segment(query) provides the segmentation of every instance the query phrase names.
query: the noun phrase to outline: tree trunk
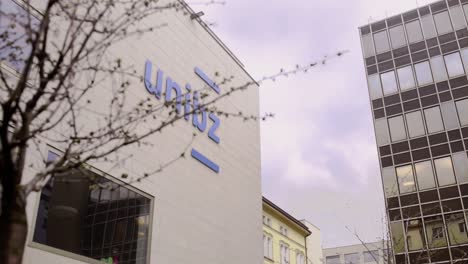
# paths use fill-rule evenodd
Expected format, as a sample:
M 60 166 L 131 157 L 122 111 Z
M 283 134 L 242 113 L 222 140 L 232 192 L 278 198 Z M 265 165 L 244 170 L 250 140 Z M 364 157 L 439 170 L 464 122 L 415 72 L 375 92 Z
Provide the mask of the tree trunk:
M 0 220 L 0 263 L 11 264 L 21 264 L 28 230 L 27 220 L 25 206 L 25 202 L 17 201 L 21 199 L 17 199 L 13 203 L 9 211 L 5 212 L 3 210 Z
M 26 211 L 26 199 L 18 185 L 17 180 L 19 176 L 15 169 L 11 168 L 13 166 L 5 166 L 4 160 L 0 160 L 0 168 L 2 188 L 1 199 L 0 226 L 0 263 L 5 264 L 21 264 L 28 230 Z

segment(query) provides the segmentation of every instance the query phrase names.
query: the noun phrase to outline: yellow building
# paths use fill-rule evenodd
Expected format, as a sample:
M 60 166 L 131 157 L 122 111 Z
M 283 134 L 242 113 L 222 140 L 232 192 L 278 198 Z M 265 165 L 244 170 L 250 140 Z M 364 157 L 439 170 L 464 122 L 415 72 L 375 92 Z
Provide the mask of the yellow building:
M 307 264 L 307 246 L 306 239 L 311 233 L 307 227 L 298 220 L 264 197 L 263 198 L 263 234 L 264 256 L 264 264 L 276 263 L 281 264 Z

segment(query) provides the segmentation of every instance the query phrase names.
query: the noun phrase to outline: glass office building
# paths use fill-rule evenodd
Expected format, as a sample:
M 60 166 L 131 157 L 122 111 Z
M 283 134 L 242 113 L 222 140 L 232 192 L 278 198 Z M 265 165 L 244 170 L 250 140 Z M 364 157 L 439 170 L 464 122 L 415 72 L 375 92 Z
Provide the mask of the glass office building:
M 468 215 L 468 55 L 468 0 L 444 0 L 364 26 L 359 29 L 374 124 L 392 243 L 395 263 L 468 263 L 468 239 L 466 226 Z

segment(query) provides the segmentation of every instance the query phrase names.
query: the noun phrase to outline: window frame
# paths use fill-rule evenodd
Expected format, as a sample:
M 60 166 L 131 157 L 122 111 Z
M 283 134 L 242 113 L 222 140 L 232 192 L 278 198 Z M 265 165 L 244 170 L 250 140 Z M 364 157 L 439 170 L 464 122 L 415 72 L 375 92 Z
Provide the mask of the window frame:
M 450 79 L 459 77 L 465 75 L 465 67 L 463 62 L 462 55 L 459 50 L 454 52 L 446 54 L 443 55 L 443 60 L 445 64 L 448 76 Z M 456 56 L 457 53 L 458 55 L 457 59 L 459 59 L 461 70 L 464 72 L 451 75 L 450 69 L 451 71 L 451 68 L 449 68 L 449 64 L 447 62 L 447 57 L 454 56 Z
M 100 264 L 104 263 L 100 260 L 95 259 L 82 255 L 57 248 L 34 241 L 34 233 L 36 228 L 38 212 L 39 212 L 40 198 L 42 193 L 42 189 L 36 196 L 32 214 L 31 234 L 27 240 L 27 246 L 63 257 L 92 264 Z M 149 206 L 148 237 L 146 259 L 146 263 L 151 263 L 151 251 L 152 237 L 154 224 L 155 200 L 154 196 L 137 188 L 131 184 L 127 184 L 123 181 L 115 177 L 110 174 L 100 170 L 89 164 L 85 164 L 87 170 L 114 183 L 124 187 L 150 200 Z M 64 152 L 47 144 L 43 151 L 46 158 L 50 152 L 59 156 Z
M 452 155 L 447 155 L 449 156 L 445 156 L 437 157 L 433 159 L 433 163 L 437 186 L 440 188 L 456 185 L 458 183 L 457 179 L 458 180 L 456 175 L 455 172 L 454 164 Z M 453 177 L 454 182 L 447 184 L 441 184 L 441 180 L 439 178 L 439 173 L 437 163 L 436 161 L 442 160 L 444 159 L 449 159 L 451 164 L 451 169 Z M 442 177 L 446 177 L 446 174 L 443 174 Z
M 385 29 L 378 32 L 373 32 L 372 35 L 373 42 L 375 50 L 375 55 L 384 53 L 389 51 L 392 49 L 390 41 L 389 34 L 387 29 Z M 382 50 L 379 49 L 377 43 L 375 36 L 381 34 L 386 36 L 387 45 L 386 49 Z

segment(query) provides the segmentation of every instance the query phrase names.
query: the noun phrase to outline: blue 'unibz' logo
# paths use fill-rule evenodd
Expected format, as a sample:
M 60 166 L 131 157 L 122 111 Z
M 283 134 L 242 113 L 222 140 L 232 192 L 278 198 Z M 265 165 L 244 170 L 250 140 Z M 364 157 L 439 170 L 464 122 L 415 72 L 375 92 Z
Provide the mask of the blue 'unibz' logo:
M 167 102 L 171 102 L 175 99 L 176 112 L 179 114 L 184 113 L 184 119 L 189 122 L 190 118 L 190 113 L 193 113 L 192 118 L 192 124 L 201 132 L 205 132 L 208 127 L 208 117 L 212 122 L 210 128 L 208 131 L 208 135 L 210 139 L 219 144 L 221 139 L 215 134 L 221 123 L 219 118 L 213 113 L 208 114 L 205 108 L 200 106 L 200 96 L 198 91 L 192 92 L 191 85 L 187 83 L 185 87 L 187 91 L 185 95 L 185 104 L 182 111 L 182 103 L 183 93 L 180 85 L 167 75 L 165 85 L 165 96 L 164 100 Z M 146 88 L 149 93 L 154 95 L 157 99 L 161 99 L 162 92 L 164 84 L 164 72 L 158 68 L 154 85 L 151 81 L 152 71 L 152 64 L 150 61 L 146 61 L 145 70 L 145 75 L 144 79 Z M 219 87 L 204 74 L 199 68 L 195 68 L 195 73 L 213 89 L 219 94 L 220 92 Z
M 167 76 L 164 83 L 164 72 L 158 68 L 156 75 L 155 84 L 152 83 L 152 65 L 151 61 L 147 60 L 145 66 L 145 72 L 144 81 L 146 90 L 160 100 L 163 93 L 163 87 L 165 92 L 165 102 L 175 102 L 175 107 L 177 114 L 184 114 L 184 118 L 186 121 L 190 121 L 190 117 L 193 126 L 197 128 L 202 133 L 208 130 L 208 136 L 211 140 L 218 144 L 220 143 L 220 138 L 216 133 L 221 124 L 221 121 L 215 113 L 208 113 L 204 107 L 200 107 L 200 95 L 198 91 L 192 91 L 191 85 L 187 83 L 185 86 L 187 93 L 183 94 L 182 89 L 178 83 L 174 81 L 171 77 Z M 192 156 L 199 161 L 214 171 L 219 173 L 219 166 L 217 165 L 199 152 L 194 149 L 192 151 Z M 220 94 L 220 89 L 200 68 L 195 67 L 195 73 L 211 88 L 218 94 Z M 184 98 L 185 104 L 182 106 L 182 98 Z

